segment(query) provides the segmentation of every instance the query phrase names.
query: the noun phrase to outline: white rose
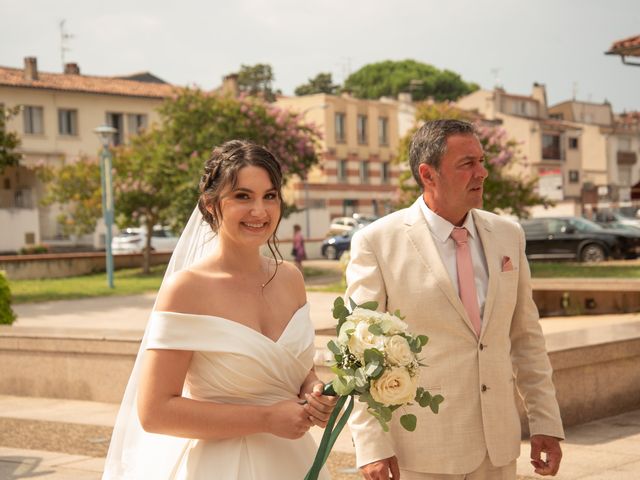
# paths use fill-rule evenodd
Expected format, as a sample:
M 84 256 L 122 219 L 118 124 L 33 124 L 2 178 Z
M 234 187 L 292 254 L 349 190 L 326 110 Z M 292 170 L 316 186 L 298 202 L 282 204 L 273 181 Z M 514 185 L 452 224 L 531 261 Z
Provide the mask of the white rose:
M 406 404 L 413 401 L 415 397 L 417 386 L 417 377 L 411 377 L 405 368 L 397 367 L 386 369 L 382 375 L 371 383 L 370 392 L 374 400 L 386 406 Z
M 381 326 L 386 335 L 387 334 L 393 335 L 396 334 L 406 332 L 409 326 L 402 320 L 394 315 L 386 313 L 381 323 Z
M 395 335 L 387 339 L 385 347 L 387 359 L 392 365 L 402 366 L 403 367 L 411 363 L 414 359 L 414 355 L 406 339 L 399 335 Z
M 379 312 L 358 307 L 353 310 L 353 312 L 349 315 L 348 319 L 356 323 L 363 321 L 369 323 L 374 322 L 378 323 L 384 319 L 384 313 Z
M 349 339 L 348 345 L 350 352 L 354 354 L 358 359 L 362 361 L 364 357 L 364 351 L 368 349 L 374 348 L 382 351 L 384 347 L 384 337 L 374 335 L 368 330 L 369 325 L 366 321 L 362 321 L 356 325 L 355 330 Z

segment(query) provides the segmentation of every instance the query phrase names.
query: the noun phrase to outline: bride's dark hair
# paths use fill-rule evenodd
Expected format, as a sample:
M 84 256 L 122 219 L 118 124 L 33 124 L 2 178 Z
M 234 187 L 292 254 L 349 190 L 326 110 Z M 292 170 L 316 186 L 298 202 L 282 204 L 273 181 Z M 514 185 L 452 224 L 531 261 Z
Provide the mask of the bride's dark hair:
M 267 244 L 270 251 L 277 264 L 283 260 L 282 255 L 278 248 L 278 241 L 276 232 L 282 218 L 283 211 L 282 190 L 283 177 L 280 163 L 271 152 L 264 147 L 245 140 L 231 140 L 215 148 L 205 163 L 204 171 L 199 184 L 200 196 L 198 202 L 199 209 L 204 219 L 211 227 L 213 231 L 217 233 L 222 219 L 222 214 L 220 206 L 222 192 L 229 186 L 233 189 L 237 187 L 238 173 L 243 167 L 252 166 L 264 169 L 267 173 L 280 201 L 280 214 L 273 235 L 268 239 Z

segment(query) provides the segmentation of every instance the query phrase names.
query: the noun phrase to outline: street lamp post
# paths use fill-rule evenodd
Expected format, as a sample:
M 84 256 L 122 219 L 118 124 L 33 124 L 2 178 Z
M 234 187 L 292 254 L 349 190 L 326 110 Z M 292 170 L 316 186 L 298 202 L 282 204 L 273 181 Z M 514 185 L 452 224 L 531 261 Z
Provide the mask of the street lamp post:
M 114 267 L 112 249 L 112 228 L 114 220 L 114 207 L 112 177 L 112 156 L 109 148 L 112 136 L 118 131 L 114 128 L 106 125 L 101 125 L 93 130 L 99 138 L 102 144 L 100 156 L 101 181 L 102 191 L 102 201 L 103 215 L 106 232 L 105 236 L 107 280 L 109 288 L 114 288 L 114 281 L 113 277 L 114 271 Z

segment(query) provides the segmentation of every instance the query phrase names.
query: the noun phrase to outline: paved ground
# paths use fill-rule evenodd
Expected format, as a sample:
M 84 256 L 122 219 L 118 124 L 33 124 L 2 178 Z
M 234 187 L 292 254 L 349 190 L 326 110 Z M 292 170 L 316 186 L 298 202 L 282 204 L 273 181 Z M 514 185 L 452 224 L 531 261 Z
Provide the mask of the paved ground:
M 0 479 L 7 480 L 37 477 L 47 480 L 100 479 L 110 434 L 118 406 L 113 404 L 67 400 L 0 396 Z M 564 455 L 563 466 L 557 478 L 563 480 L 640 480 L 640 410 L 567 429 L 567 440 L 563 443 Z M 15 328 L 38 329 L 68 333 L 72 331 L 99 334 L 113 330 L 134 335 L 141 334 L 154 301 L 154 295 L 140 295 L 131 297 L 103 298 L 14 306 L 19 317 Z M 567 346 L 567 342 L 596 340 L 619 330 L 640 332 L 640 314 L 548 318 L 541 321 L 549 345 Z M 349 480 L 361 477 L 354 470 L 353 446 L 346 432 L 338 441 L 329 463 L 333 480 Z M 329 315 L 335 294 L 309 292 L 312 319 L 317 330 L 322 331 L 332 328 L 336 322 Z M 528 446 L 523 442 L 518 468 L 520 479 L 535 478 L 528 463 Z M 321 431 L 313 431 L 318 438 Z

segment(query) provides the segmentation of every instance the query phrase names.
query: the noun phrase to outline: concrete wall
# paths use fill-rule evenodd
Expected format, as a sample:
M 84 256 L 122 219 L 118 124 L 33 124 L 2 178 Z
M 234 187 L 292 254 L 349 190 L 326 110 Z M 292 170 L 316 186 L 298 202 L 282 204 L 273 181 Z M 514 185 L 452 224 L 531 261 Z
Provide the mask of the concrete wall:
M 11 280 L 46 278 L 59 278 L 87 274 L 106 270 L 105 261 L 105 253 L 50 254 L 11 256 L 0 257 L 0 270 L 6 271 L 7 277 Z M 143 262 L 143 254 L 125 254 L 114 256 L 114 269 L 141 267 Z M 172 253 L 160 252 L 151 252 L 151 265 L 167 264 Z
M 63 335 L 59 333 L 18 327 L 0 327 L 0 394 L 89 400 L 116 403 L 120 401 L 136 356 L 141 333 L 105 333 L 102 337 Z M 564 425 L 568 426 L 640 408 L 640 341 L 637 324 L 621 326 L 620 331 L 602 326 L 603 331 L 590 336 L 588 332 L 574 331 L 570 340 L 565 333 L 547 335 L 549 355 L 554 371 L 553 377 Z M 320 377 L 328 381 L 334 374 L 319 360 L 316 368 Z M 323 346 L 328 338 L 318 337 L 315 344 Z M 315 357 L 321 360 L 325 353 L 321 349 Z M 521 421 L 526 428 L 525 414 L 521 410 Z

